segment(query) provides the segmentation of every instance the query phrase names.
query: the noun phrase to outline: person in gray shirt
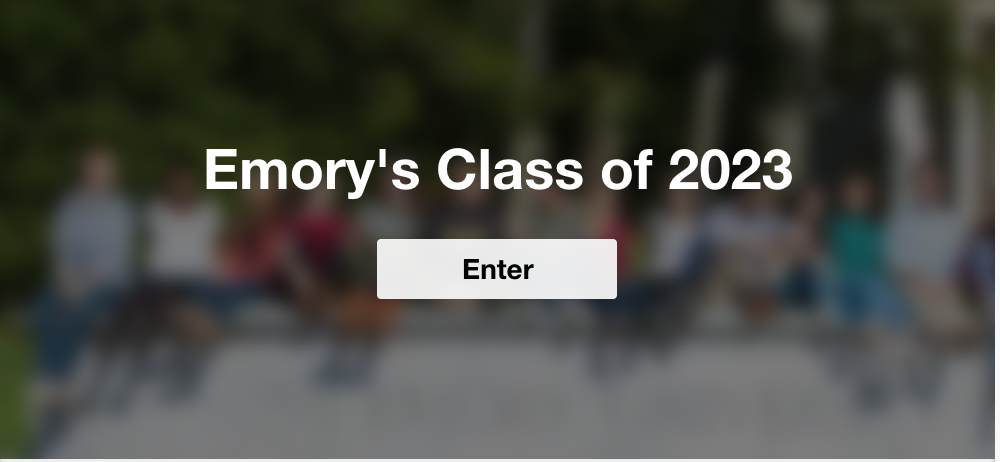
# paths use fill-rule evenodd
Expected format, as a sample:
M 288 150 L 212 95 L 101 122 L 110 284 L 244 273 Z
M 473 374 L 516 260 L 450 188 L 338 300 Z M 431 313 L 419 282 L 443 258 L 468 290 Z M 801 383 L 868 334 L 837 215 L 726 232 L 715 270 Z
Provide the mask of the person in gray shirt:
M 84 151 L 80 161 L 78 183 L 57 205 L 51 224 L 51 256 L 52 284 L 34 301 L 30 315 L 36 343 L 37 363 L 41 377 L 43 413 L 50 417 L 66 415 L 72 408 L 75 400 L 68 384 L 81 351 L 94 327 L 111 312 L 121 299 L 128 281 L 133 229 L 131 212 L 116 187 L 116 163 L 110 150 L 103 147 L 93 147 Z

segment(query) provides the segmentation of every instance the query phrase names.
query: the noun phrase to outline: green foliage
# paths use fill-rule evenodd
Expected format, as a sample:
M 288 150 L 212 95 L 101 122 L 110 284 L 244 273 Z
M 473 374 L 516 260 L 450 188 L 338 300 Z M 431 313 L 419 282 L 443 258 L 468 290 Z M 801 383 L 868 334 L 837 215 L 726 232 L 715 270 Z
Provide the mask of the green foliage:
M 29 350 L 27 344 L 27 337 L 19 326 L 11 320 L 9 315 L 0 315 L 0 411 L 0 457 L 25 457 L 29 442 L 29 430 L 27 380 L 29 376 Z

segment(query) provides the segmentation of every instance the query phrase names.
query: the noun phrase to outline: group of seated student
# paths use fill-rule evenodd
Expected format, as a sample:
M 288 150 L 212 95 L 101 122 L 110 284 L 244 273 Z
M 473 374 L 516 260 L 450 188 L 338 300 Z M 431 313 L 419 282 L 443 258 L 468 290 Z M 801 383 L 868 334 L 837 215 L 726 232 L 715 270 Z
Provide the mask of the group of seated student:
M 988 191 L 981 213 L 971 219 L 959 216 L 949 201 L 941 167 L 925 160 L 909 171 L 900 199 L 888 204 L 879 199 L 874 177 L 863 171 L 847 171 L 825 189 L 807 182 L 779 198 L 776 192 L 765 190 L 732 191 L 733 199 L 709 202 L 706 194 L 693 190 L 665 190 L 660 200 L 637 219 L 630 218 L 620 202 L 622 195 L 598 187 L 572 196 L 564 191 L 540 191 L 540 199 L 529 203 L 523 218 L 506 220 L 522 231 L 518 237 L 547 237 L 546 230 L 560 229 L 560 236 L 618 240 L 618 299 L 593 301 L 596 339 L 612 345 L 672 337 L 664 334 L 689 325 L 693 317 L 722 306 L 743 326 L 762 327 L 782 321 L 816 321 L 788 323 L 793 329 L 819 325 L 834 326 L 846 334 L 846 349 L 834 355 L 836 365 L 846 356 L 852 386 L 862 402 L 880 402 L 900 382 L 920 400 L 932 397 L 942 353 L 968 347 L 985 338 L 992 353 L 993 269 L 994 257 L 992 191 Z
M 905 177 L 901 196 L 891 202 L 880 199 L 876 177 L 863 170 L 848 170 L 826 185 L 804 182 L 784 194 L 764 189 L 731 191 L 729 199 L 711 201 L 704 191 L 666 189 L 645 213 L 627 213 L 620 193 L 599 187 L 567 192 L 550 187 L 520 204 L 514 199 L 502 213 L 492 206 L 485 192 L 471 187 L 431 216 L 430 238 L 485 238 L 494 237 L 615 239 L 618 243 L 618 298 L 587 303 L 593 310 L 595 340 L 612 350 L 675 338 L 674 333 L 685 332 L 696 318 L 714 319 L 705 313 L 723 306 L 737 325 L 755 328 L 778 324 L 794 329 L 828 326 L 843 334 L 832 358 L 836 369 L 846 368 L 845 374 L 861 403 L 882 403 L 887 395 L 906 390 L 920 400 L 932 399 L 942 354 L 984 343 L 992 359 L 994 232 L 992 190 L 983 196 L 982 212 L 973 217 L 960 217 L 948 196 L 942 167 L 927 159 L 915 164 Z M 987 393 L 992 398 L 992 363 L 989 359 Z M 595 365 L 623 362 L 621 357 L 608 361 L 595 361 Z
M 393 300 L 379 300 L 375 294 L 375 244 L 379 238 L 413 238 L 418 232 L 408 197 L 384 181 L 376 200 L 369 200 L 350 216 L 340 208 L 333 192 L 323 188 L 299 193 L 294 205 L 288 208 L 274 188 L 255 187 L 246 191 L 234 220 L 225 220 L 223 211 L 201 194 L 196 172 L 180 166 L 168 170 L 159 192 L 140 208 L 129 202 L 117 186 L 117 162 L 110 147 L 92 146 L 81 152 L 75 183 L 59 202 L 51 223 L 52 282 L 31 302 L 30 319 L 36 345 L 43 421 L 61 428 L 83 397 L 72 379 L 89 340 L 101 339 L 114 356 L 128 356 L 127 364 L 146 364 L 151 347 L 166 340 L 171 346 L 167 390 L 174 396 L 187 396 L 196 386 L 203 364 L 222 333 L 240 309 L 269 299 L 290 310 L 304 327 L 332 334 L 329 358 L 318 368 L 317 380 L 332 383 L 356 381 L 367 376 L 378 346 L 393 324 L 399 304 Z
M 776 319 L 812 316 L 833 318 L 850 336 L 857 386 L 866 399 L 878 396 L 900 374 L 927 375 L 937 352 L 985 337 L 992 341 L 994 240 L 992 199 L 971 226 L 950 211 L 941 172 L 931 163 L 920 164 L 909 177 L 906 200 L 880 208 L 873 176 L 849 172 L 826 190 L 807 182 L 781 197 L 768 190 L 731 191 L 734 199 L 711 202 L 702 191 L 664 189 L 646 213 L 627 214 L 622 193 L 599 187 L 518 192 L 501 208 L 488 191 L 476 187 L 451 192 L 421 212 L 414 193 L 393 188 L 390 177 L 379 177 L 377 190 L 348 213 L 331 190 L 285 191 L 260 186 L 246 190 L 233 221 L 200 194 L 196 174 L 181 168 L 170 171 L 159 193 L 136 215 L 116 185 L 116 162 L 110 149 L 95 146 L 82 153 L 77 181 L 58 206 L 53 222 L 52 283 L 33 303 L 32 315 L 47 412 L 59 417 L 74 403 L 68 383 L 85 343 L 98 326 L 107 324 L 135 351 L 165 335 L 179 345 L 179 390 L 191 388 L 200 365 L 235 312 L 257 300 L 275 297 L 309 328 L 332 334 L 329 359 L 319 368 L 318 379 L 335 383 L 367 375 L 379 345 L 398 316 L 399 302 L 376 298 L 376 240 L 383 238 L 578 238 L 615 239 L 618 243 L 618 299 L 583 304 L 592 308 L 596 340 L 611 345 L 662 337 L 663 330 L 682 329 L 704 309 L 731 305 L 745 326 L 764 326 Z M 445 307 L 476 308 L 476 303 L 451 301 Z M 282 196 L 295 197 L 290 208 Z
M 906 391 L 923 401 L 933 397 L 939 376 L 940 354 L 950 349 L 969 346 L 974 340 L 991 339 L 993 301 L 992 294 L 993 236 L 985 237 L 982 230 L 993 229 L 992 199 L 986 197 L 982 214 L 964 222 L 949 205 L 941 169 L 928 161 L 916 166 L 909 177 L 906 192 L 886 215 L 884 225 L 873 217 L 874 193 L 871 183 L 863 176 L 850 177 L 841 187 L 843 210 L 833 224 L 831 235 L 836 284 L 834 296 L 842 318 L 857 330 L 859 337 L 855 344 L 864 348 L 857 385 L 860 399 L 869 404 L 882 404 L 890 391 Z M 963 273 L 972 283 L 963 292 Z M 992 352 L 992 342 L 985 345 Z M 987 377 L 992 384 L 992 371 Z

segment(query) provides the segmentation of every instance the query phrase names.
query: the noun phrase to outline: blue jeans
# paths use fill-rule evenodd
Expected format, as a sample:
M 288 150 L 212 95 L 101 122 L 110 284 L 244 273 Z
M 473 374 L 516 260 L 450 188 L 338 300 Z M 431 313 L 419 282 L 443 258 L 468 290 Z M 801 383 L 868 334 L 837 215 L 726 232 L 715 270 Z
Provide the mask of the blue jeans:
M 64 380 L 70 376 L 89 337 L 96 326 L 115 309 L 122 296 L 122 289 L 111 286 L 103 286 L 90 289 L 72 301 L 67 300 L 54 287 L 43 291 L 32 306 L 30 312 L 30 321 L 34 332 L 35 346 L 39 369 L 43 376 L 49 379 Z
M 259 284 L 248 282 L 204 282 L 188 286 L 189 294 L 198 302 L 211 311 L 214 316 L 221 319 L 228 319 L 247 304 L 265 297 L 267 293 Z
M 894 329 L 904 327 L 908 320 L 905 306 L 901 298 L 889 282 L 881 278 L 873 277 L 869 278 L 848 278 L 838 281 L 836 293 L 840 318 L 849 327 L 876 326 Z
M 216 281 L 208 279 L 185 278 L 181 279 L 153 281 L 149 286 L 148 293 L 153 299 L 167 303 L 179 301 L 193 302 L 213 316 L 222 320 L 227 319 L 249 302 L 262 298 L 266 295 L 266 291 L 258 284 L 251 282 Z

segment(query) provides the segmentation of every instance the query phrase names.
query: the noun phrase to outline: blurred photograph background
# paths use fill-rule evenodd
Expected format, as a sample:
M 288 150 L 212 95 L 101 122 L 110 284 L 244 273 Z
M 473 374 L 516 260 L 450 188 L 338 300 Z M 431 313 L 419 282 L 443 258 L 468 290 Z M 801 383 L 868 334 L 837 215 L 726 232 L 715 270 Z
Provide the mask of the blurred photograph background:
M 0 6 L 0 457 L 991 457 L 993 453 L 994 165 L 994 2 L 987 0 L 799 0 L 231 1 L 13 0 Z M 617 239 L 619 294 L 617 300 L 403 301 L 375 297 L 375 242 L 384 238 Z M 240 159 L 340 159 L 414 159 L 421 184 L 411 192 L 394 189 L 390 169 L 375 169 L 362 199 L 348 201 L 346 174 L 337 190 L 264 189 L 206 191 L 205 149 L 238 149 Z M 491 160 L 580 160 L 584 182 L 580 190 L 447 190 L 435 175 L 438 157 L 454 147 L 491 150 Z M 788 151 L 795 180 L 786 190 L 670 190 L 670 156 L 678 150 Z M 634 160 L 642 149 L 654 149 L 649 188 L 611 191 L 601 183 L 600 168 L 608 159 Z M 454 173 L 478 173 L 478 166 L 453 164 Z M 751 181 L 773 172 L 766 163 Z

